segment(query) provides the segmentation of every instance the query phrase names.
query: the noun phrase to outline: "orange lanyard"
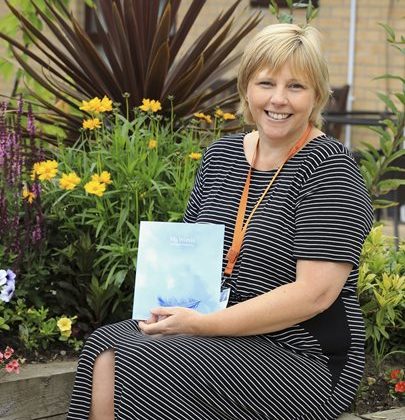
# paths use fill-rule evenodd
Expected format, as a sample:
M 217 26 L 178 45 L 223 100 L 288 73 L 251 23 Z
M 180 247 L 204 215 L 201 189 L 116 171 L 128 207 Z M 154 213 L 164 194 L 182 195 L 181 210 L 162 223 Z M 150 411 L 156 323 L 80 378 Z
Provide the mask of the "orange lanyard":
M 237 259 L 239 255 L 245 234 L 248 226 L 255 212 L 259 206 L 287 161 L 293 156 L 305 145 L 311 130 L 312 126 L 309 124 L 306 130 L 296 143 L 290 150 L 286 158 L 277 170 L 250 213 L 245 223 L 243 224 L 245 216 L 248 196 L 251 179 L 252 166 L 254 166 L 259 139 L 258 139 L 252 162 L 249 169 L 240 201 L 236 220 L 232 244 L 226 256 L 227 264 L 224 273 L 227 275 L 231 275 Z

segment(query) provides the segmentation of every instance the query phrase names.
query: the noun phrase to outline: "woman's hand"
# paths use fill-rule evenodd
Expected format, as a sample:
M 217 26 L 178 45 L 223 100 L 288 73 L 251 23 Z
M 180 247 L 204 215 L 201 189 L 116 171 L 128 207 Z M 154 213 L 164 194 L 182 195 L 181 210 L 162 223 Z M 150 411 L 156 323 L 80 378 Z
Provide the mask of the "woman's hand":
M 175 334 L 198 335 L 199 326 L 203 319 L 204 315 L 194 310 L 181 307 L 159 307 L 151 310 L 151 316 L 148 320 L 139 322 L 139 326 L 142 332 L 149 335 L 160 334 L 166 335 Z

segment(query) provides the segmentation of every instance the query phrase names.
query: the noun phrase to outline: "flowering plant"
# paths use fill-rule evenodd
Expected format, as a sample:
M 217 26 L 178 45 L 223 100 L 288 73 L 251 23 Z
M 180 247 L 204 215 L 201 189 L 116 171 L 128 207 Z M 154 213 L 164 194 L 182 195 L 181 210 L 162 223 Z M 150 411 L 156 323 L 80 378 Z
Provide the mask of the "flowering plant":
M 29 260 L 32 253 L 38 251 L 43 243 L 44 232 L 43 225 L 43 213 L 40 205 L 40 188 L 38 183 L 30 179 L 30 171 L 35 160 L 40 159 L 43 153 L 40 142 L 36 138 L 35 121 L 30 104 L 27 111 L 24 111 L 24 103 L 21 98 L 17 101 L 15 110 L 9 103 L 4 102 L 0 104 L 0 228 L 3 250 L 1 257 L 3 263 L 13 264 L 13 270 L 18 273 L 28 266 L 33 272 L 33 265 Z
M 12 270 L 8 269 L 6 270 L 0 269 L 0 301 L 8 303 L 13 295 L 15 290 L 15 281 L 16 275 Z M 13 357 L 14 349 L 8 346 L 3 350 L 2 352 L 0 348 L 0 368 L 4 368 L 8 373 L 19 373 L 19 361 Z M 5 318 L 0 318 L 0 327 L 5 329 L 9 328 L 7 324 L 3 322 Z
M 13 357 L 14 351 L 14 349 L 8 346 L 2 351 L 0 349 L 0 368 L 4 369 L 7 373 L 14 373 L 19 374 L 20 372 L 20 365 L 19 360 Z
M 0 300 L 4 302 L 9 302 L 14 293 L 15 289 L 15 280 L 16 276 L 14 272 L 13 271 L 9 269 L 5 270 L 4 269 L 0 269 Z
M 159 101 L 145 98 L 135 109 L 136 119 L 130 120 L 115 112 L 108 97 L 85 100 L 79 108 L 102 122 L 98 127 L 86 127 L 81 130 L 81 139 L 72 147 L 59 147 L 53 160 L 36 162 L 33 168 L 34 179 L 39 182 L 42 190 L 42 203 L 46 207 L 48 216 L 61 234 L 55 254 L 59 259 L 52 281 L 56 299 L 63 313 L 76 313 L 81 321 L 77 324 L 82 328 L 84 322 L 94 326 L 102 323 L 116 309 L 117 318 L 129 315 L 118 315 L 117 311 L 129 311 L 132 291 L 140 220 L 181 220 L 201 157 L 200 134 L 195 128 L 174 128 L 173 121 L 164 119 L 160 113 L 161 105 Z M 60 331 L 67 335 L 68 329 Z
M 400 398 L 405 396 L 405 380 L 404 369 L 393 369 L 388 372 L 386 376 L 386 380 L 391 384 L 390 393 L 394 398 Z

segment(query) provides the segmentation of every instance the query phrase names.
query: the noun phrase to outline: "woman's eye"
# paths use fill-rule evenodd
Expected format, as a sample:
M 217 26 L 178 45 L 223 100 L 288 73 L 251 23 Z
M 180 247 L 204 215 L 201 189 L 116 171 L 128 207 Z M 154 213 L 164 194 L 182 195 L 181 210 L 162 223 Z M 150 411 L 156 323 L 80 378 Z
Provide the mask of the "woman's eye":
M 261 81 L 260 83 L 259 81 L 259 85 L 264 86 L 273 86 L 273 82 L 269 81 Z
M 298 83 L 293 83 L 295 84 L 291 84 L 290 87 L 290 88 L 295 89 L 303 89 L 304 87 L 303 85 Z

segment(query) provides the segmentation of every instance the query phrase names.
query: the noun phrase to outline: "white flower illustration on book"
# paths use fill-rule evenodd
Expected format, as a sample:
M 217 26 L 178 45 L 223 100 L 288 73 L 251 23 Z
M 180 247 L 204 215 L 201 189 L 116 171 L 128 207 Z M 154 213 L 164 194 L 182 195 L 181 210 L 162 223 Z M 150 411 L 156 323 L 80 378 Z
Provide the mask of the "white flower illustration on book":
M 200 303 L 202 301 L 191 298 L 179 298 L 173 297 L 169 298 L 165 298 L 158 296 L 157 298 L 159 306 L 164 307 L 183 307 L 192 309 L 196 309 Z

